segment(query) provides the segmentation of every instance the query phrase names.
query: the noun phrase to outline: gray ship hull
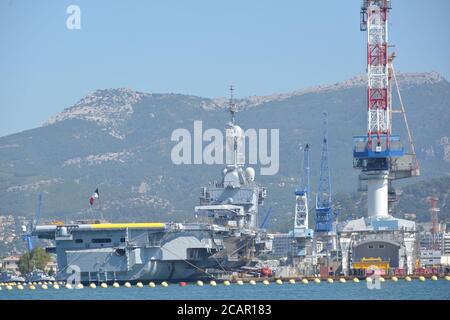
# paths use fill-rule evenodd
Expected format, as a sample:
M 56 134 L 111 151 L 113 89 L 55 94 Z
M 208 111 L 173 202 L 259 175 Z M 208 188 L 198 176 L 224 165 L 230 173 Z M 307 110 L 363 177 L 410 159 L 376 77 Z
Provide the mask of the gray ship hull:
M 56 244 L 52 251 L 57 254 L 58 271 L 56 279 L 65 281 L 98 282 L 123 281 L 167 281 L 190 280 L 212 277 L 206 270 L 212 268 L 228 270 L 252 263 L 250 256 L 250 249 L 255 247 L 254 241 L 243 246 L 241 237 L 231 237 L 223 227 L 204 224 L 133 223 L 134 224 L 82 224 L 51 226 L 37 226 L 35 233 L 40 237 L 54 240 Z M 237 243 L 227 249 L 226 245 L 231 242 Z

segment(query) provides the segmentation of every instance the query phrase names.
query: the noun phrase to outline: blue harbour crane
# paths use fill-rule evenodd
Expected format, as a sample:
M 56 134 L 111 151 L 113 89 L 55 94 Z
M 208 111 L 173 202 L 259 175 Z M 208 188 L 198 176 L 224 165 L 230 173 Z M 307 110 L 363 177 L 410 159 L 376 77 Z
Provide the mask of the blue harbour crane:
M 266 230 L 268 228 L 270 219 L 272 216 L 272 207 L 270 207 L 260 227 L 260 229 L 262 229 Z
M 32 238 L 32 234 L 34 230 L 40 219 L 42 203 L 42 193 L 39 193 L 37 201 L 37 206 L 34 218 L 28 223 L 28 226 L 22 226 L 23 238 L 23 239 L 26 243 L 28 251 L 29 252 L 30 252 L 34 249 Z
M 328 233 L 333 230 L 333 218 L 331 184 L 331 171 L 329 163 L 328 138 L 328 116 L 325 111 L 323 114 L 323 136 L 321 157 L 320 170 L 320 174 L 316 199 L 316 217 L 315 232 Z

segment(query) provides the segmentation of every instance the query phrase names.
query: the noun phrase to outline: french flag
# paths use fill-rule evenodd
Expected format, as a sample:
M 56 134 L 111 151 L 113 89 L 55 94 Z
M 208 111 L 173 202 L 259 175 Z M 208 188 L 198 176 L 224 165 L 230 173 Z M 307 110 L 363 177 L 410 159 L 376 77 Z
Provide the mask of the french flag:
M 94 192 L 94 194 L 89 198 L 89 202 L 91 206 L 94 204 L 95 199 L 98 199 L 99 197 L 98 187 Z

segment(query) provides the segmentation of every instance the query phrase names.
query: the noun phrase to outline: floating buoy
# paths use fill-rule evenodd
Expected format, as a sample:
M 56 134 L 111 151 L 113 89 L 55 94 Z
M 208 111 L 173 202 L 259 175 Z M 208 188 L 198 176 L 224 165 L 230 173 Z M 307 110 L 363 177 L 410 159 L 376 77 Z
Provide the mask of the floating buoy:
M 305 278 L 300 281 L 304 284 L 308 284 L 309 283 L 308 279 Z
M 395 276 L 394 275 L 391 279 L 393 282 L 397 282 L 398 280 L 399 279 Z
M 59 285 L 63 285 L 65 283 L 61 281 L 60 280 Z
M 8 290 L 12 290 L 13 289 L 11 285 L 7 284 L 9 285 L 6 285 L 6 289 Z
M 371 277 L 367 277 L 366 280 L 366 282 L 372 282 L 372 278 Z
M 165 281 L 164 280 L 161 284 L 162 287 L 168 287 L 168 283 Z
M 216 281 L 212 280 L 210 281 L 210 285 L 216 287 L 214 286 L 218 286 L 217 285 Z
M 67 283 L 65 286 L 66 289 L 72 289 L 72 287 L 70 283 Z
M 40 285 L 44 284 L 41 282 L 36 283 L 39 285 Z M 36 284 L 35 282 L 34 284 Z
M 355 283 L 359 283 L 360 282 L 358 278 L 354 277 L 356 278 L 353 278 L 353 282 Z
M 106 282 L 102 282 L 100 285 L 101 288 L 107 288 L 108 286 Z M 114 285 L 113 286 L 114 288 Z
M 60 288 L 58 284 L 56 282 L 53 286 L 53 290 L 54 289 L 58 290 Z
M 23 290 L 24 288 L 20 283 L 17 287 L 18 290 Z
M 250 285 L 256 285 L 256 281 L 254 280 L 250 280 L 249 284 L 250 282 Z
M 437 281 L 438 279 L 438 277 L 434 275 L 431 277 L 432 282 L 433 281 Z
M 226 279 L 223 283 L 225 286 L 229 286 L 230 284 L 231 283 L 227 280 Z
M 29 290 L 34 290 L 37 288 L 33 285 L 30 285 L 29 288 Z
M 89 288 L 95 289 L 96 288 L 96 284 L 94 283 L 90 283 Z
M 203 286 L 204 285 L 202 281 L 200 280 L 197 281 L 197 286 Z
M 424 276 L 420 276 L 419 279 L 419 281 L 424 282 L 426 280 Z
M 80 284 L 77 284 L 75 288 L 78 289 L 83 289 L 84 287 L 82 283 L 78 283 Z
M 43 285 L 47 285 L 48 284 L 45 280 L 43 283 Z
M 242 280 L 239 280 L 235 283 L 238 283 L 236 284 L 242 286 L 244 284 Z
M 448 275 L 444 277 L 446 278 L 445 279 L 448 281 L 450 281 L 450 276 Z
M 290 284 L 294 284 L 297 282 L 293 279 L 290 279 L 289 282 Z
M 335 281 L 331 278 L 328 278 L 327 281 L 328 283 L 332 283 Z
M 121 285 L 117 282 L 114 282 L 112 286 L 114 288 L 119 288 L 120 286 Z
M 407 276 L 405 277 L 405 281 L 409 281 L 408 282 L 412 281 L 411 277 Z
M 154 282 L 150 282 L 148 286 L 152 288 L 155 288 L 156 286 Z
M 315 278 L 314 281 L 316 284 L 320 284 L 321 280 L 319 278 Z
M 131 284 L 129 282 L 125 282 L 124 287 L 129 288 L 131 288 Z
M 136 285 L 136 287 L 141 288 L 143 288 L 143 283 L 142 282 L 138 282 Z
M 263 283 L 265 285 L 269 285 L 270 284 L 268 280 L 264 280 Z
M 283 284 L 282 280 L 281 279 L 277 279 L 276 282 L 276 284 L 280 285 Z
M 340 278 L 339 281 L 341 283 L 346 283 L 346 279 L 344 278 Z
M 381 282 L 385 282 L 385 279 L 382 277 L 380 277 L 379 280 Z
M 44 283 L 41 287 L 43 290 L 47 290 L 48 288 L 49 287 L 45 284 Z
M 32 285 L 37 285 L 37 282 L 33 282 Z

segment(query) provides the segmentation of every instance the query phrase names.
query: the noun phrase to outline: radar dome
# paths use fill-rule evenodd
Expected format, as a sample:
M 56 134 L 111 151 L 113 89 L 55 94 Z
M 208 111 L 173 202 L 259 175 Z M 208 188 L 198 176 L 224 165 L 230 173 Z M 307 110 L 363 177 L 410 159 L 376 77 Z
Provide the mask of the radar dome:
M 239 137 L 243 137 L 244 136 L 244 132 L 242 128 L 241 127 L 237 125 L 233 125 L 234 134 Z
M 246 176 L 247 180 L 251 182 L 254 181 L 255 177 L 255 170 L 251 167 L 249 167 L 245 169 Z

